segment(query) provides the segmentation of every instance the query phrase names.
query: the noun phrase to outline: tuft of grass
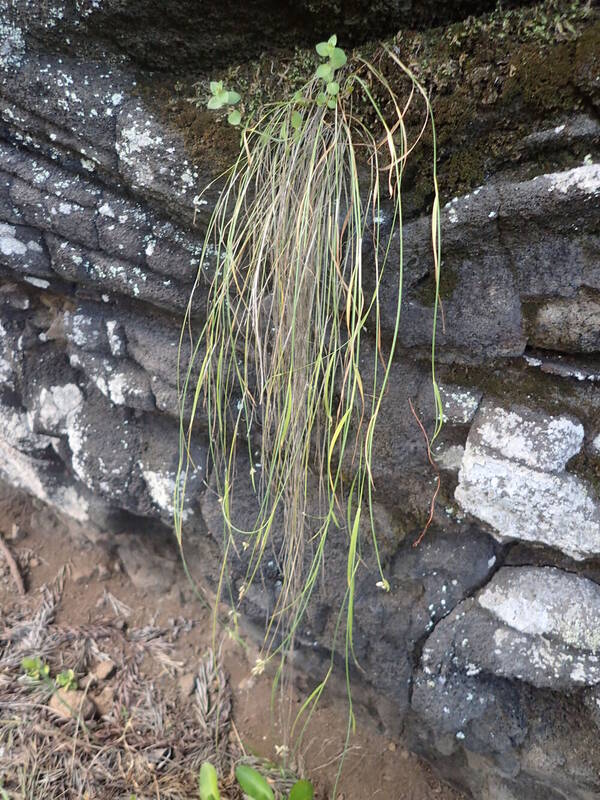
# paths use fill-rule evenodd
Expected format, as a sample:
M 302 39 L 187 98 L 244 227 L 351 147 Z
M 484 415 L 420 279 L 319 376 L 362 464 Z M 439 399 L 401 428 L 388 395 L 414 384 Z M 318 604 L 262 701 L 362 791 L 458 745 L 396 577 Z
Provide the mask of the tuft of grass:
M 440 275 L 440 227 L 433 116 L 427 93 L 391 48 L 383 48 L 373 61 L 358 57 L 336 75 L 336 92 L 326 104 L 314 102 L 323 85 L 317 75 L 289 100 L 269 104 L 242 132 L 240 156 L 224 177 L 224 186 L 207 226 L 202 266 L 214 252 L 217 266 L 210 287 L 206 321 L 199 330 L 192 312 L 194 297 L 206 276 L 201 266 L 191 295 L 180 340 L 180 355 L 190 347 L 190 363 L 180 366 L 180 464 L 174 493 L 175 531 L 182 548 L 185 489 L 194 464 L 190 456 L 195 417 L 203 408 L 210 425 L 210 459 L 223 518 L 224 556 L 217 594 L 220 599 L 226 587 L 227 562 L 232 552 L 245 555 L 247 573 L 233 605 L 242 601 L 259 574 L 263 556 L 274 548 L 283 579 L 281 590 L 267 626 L 256 672 L 277 654 L 283 664 L 322 574 L 328 536 L 334 528 L 346 531 L 346 588 L 331 649 L 343 638 L 348 686 L 352 659 L 355 592 L 365 526 L 369 533 L 379 571 L 377 586 L 390 590 L 379 556 L 373 510 L 372 451 L 378 420 L 396 350 L 401 315 L 403 278 L 402 213 L 402 181 L 408 159 L 429 125 L 433 141 L 431 238 L 434 266 L 431 367 L 437 422 L 430 441 L 438 435 L 442 417 L 434 363 Z M 237 527 L 233 512 L 239 447 L 247 448 L 257 507 L 256 523 L 247 531 Z M 392 272 L 397 285 L 394 331 L 385 339 L 382 329 L 380 288 L 384 274 Z M 400 100 L 383 73 L 385 59 L 406 77 L 407 95 Z M 410 107 L 422 103 L 422 126 L 411 138 L 404 121 Z M 309 716 L 333 668 L 306 701 L 301 711 Z M 356 109 L 366 103 L 378 125 L 370 128 Z M 366 329 L 376 348 L 365 346 Z M 348 730 L 354 725 L 351 705 Z

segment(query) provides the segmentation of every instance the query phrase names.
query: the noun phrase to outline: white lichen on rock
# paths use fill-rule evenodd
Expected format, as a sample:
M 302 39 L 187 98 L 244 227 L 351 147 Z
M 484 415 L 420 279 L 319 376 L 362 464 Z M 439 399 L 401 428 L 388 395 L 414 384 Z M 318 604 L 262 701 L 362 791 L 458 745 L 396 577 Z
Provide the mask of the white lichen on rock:
M 512 629 L 527 634 L 555 638 L 569 646 L 596 654 L 600 651 L 600 628 L 597 623 L 600 612 L 600 586 L 588 579 L 554 568 L 519 567 L 503 569 L 503 584 L 491 583 L 478 596 L 478 603 Z
M 500 407 L 486 406 L 484 414 L 479 418 L 476 429 L 479 446 L 492 450 L 506 458 L 543 471 L 562 472 L 569 459 L 580 451 L 584 436 L 584 430 L 581 424 L 566 417 L 556 417 L 504 409 Z
M 49 281 L 45 280 L 46 279 L 37 278 L 33 276 L 24 276 L 24 281 L 38 288 L 45 289 L 49 287 L 50 285 Z
M 468 424 L 473 418 L 481 400 L 482 392 L 473 391 L 459 386 L 439 384 L 439 388 L 443 409 L 443 420 L 452 424 Z
M 580 191 L 586 194 L 596 194 L 600 192 L 600 164 L 587 164 L 559 173 L 549 174 L 543 177 L 549 178 L 551 182 L 549 191 L 557 191 L 564 194 Z
M 8 70 L 17 70 L 20 66 L 23 54 L 25 50 L 25 42 L 23 32 L 21 28 L 7 19 L 2 19 L 0 22 L 0 68 Z
M 66 433 L 66 421 L 69 415 L 77 411 L 83 405 L 83 396 L 77 385 L 73 383 L 68 383 L 64 385 L 55 385 L 48 388 L 42 388 L 34 407 L 37 424 L 44 430 L 56 435 Z
M 500 540 L 524 540 L 557 548 L 577 560 L 600 554 L 600 509 L 594 496 L 585 482 L 564 470 L 567 461 L 581 449 L 584 433 L 581 424 L 566 417 L 555 417 L 530 411 L 508 410 L 487 403 L 479 411 L 469 434 L 461 467 L 455 497 L 464 510 L 492 526 L 495 537 Z
M 12 356 L 10 342 L 7 336 L 7 330 L 0 322 L 0 384 L 7 388 L 14 388 L 14 372 L 12 362 Z
M 161 512 L 171 516 L 174 511 L 174 496 L 176 476 L 173 472 L 166 470 L 161 470 L 151 469 L 140 460 L 139 465 L 151 498 Z M 189 515 L 189 511 L 185 509 L 182 513 L 182 519 L 185 520 Z
M 35 434 L 31 428 L 26 414 L 12 407 L 0 403 L 0 437 L 10 446 L 26 452 L 32 452 L 45 449 L 51 442 L 48 436 Z
M 74 487 L 57 485 L 52 480 L 44 481 L 43 466 L 37 460 L 26 455 L 10 445 L 0 437 L 0 475 L 6 482 L 31 494 L 39 499 L 52 505 L 78 521 L 83 522 L 88 521 L 88 501 L 79 495 Z
M 464 447 L 460 445 L 452 445 L 445 448 L 440 448 L 440 450 L 435 452 L 435 461 L 439 468 L 457 472 L 460 468 L 464 454 Z
M 16 230 L 15 226 L 3 223 L 0 223 L 0 252 L 4 255 L 8 256 L 13 255 L 25 255 L 27 252 L 27 244 L 19 240 L 16 236 Z

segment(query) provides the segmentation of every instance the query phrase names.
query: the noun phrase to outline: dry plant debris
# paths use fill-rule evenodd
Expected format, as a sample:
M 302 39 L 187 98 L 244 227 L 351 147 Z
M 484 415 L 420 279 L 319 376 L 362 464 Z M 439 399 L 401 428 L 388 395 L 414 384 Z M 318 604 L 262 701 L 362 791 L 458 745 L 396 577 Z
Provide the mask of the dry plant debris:
M 181 628 L 133 627 L 127 624 L 127 608 L 107 593 L 95 619 L 86 625 L 74 626 L 57 623 L 63 581 L 60 575 L 52 586 L 44 586 L 37 598 L 27 597 L 11 608 L 0 611 L 0 796 L 17 800 L 80 798 L 86 800 L 187 800 L 197 797 L 197 776 L 202 761 L 211 760 L 223 778 L 223 797 L 240 800 L 233 776 L 233 766 L 244 755 L 231 721 L 231 692 L 218 657 L 210 653 L 196 665 L 194 695 L 185 697 L 177 689 L 177 678 L 183 667 L 172 659 L 172 643 Z M 57 703 L 53 677 L 70 668 L 75 672 L 80 695 L 93 704 L 93 715 L 53 711 Z M 22 658 L 36 658 L 49 667 L 48 677 L 37 680 L 23 671 Z M 104 680 L 97 678 L 97 665 L 108 659 L 115 667 Z

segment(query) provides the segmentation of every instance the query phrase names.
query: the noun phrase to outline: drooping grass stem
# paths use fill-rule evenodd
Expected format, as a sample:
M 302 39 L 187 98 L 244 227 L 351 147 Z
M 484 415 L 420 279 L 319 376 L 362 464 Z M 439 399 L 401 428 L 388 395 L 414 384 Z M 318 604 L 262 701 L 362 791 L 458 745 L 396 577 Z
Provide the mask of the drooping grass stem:
M 435 290 L 432 324 L 431 371 L 436 419 L 430 442 L 438 435 L 442 421 L 441 400 L 435 377 L 435 335 L 438 316 L 441 251 L 434 121 L 427 93 L 392 49 L 380 53 L 406 80 L 406 98 L 400 98 L 378 64 L 360 58 L 343 73 L 334 108 L 314 103 L 319 81 L 311 79 L 299 96 L 266 107 L 260 117 L 243 130 L 239 158 L 222 180 L 222 190 L 207 225 L 199 271 L 185 317 L 179 346 L 180 460 L 174 495 L 176 536 L 182 547 L 186 486 L 194 466 L 190 453 L 197 416 L 202 412 L 208 421 L 210 467 L 223 518 L 223 563 L 218 580 L 217 599 L 223 595 L 228 579 L 227 561 L 235 555 L 244 565 L 244 577 L 236 593 L 229 589 L 232 603 L 241 603 L 259 574 L 267 550 L 274 553 L 281 572 L 281 588 L 268 617 L 260 664 L 278 655 L 285 661 L 322 576 L 330 532 L 341 531 L 346 541 L 346 579 L 332 647 L 338 646 L 342 625 L 348 687 L 350 683 L 357 576 L 367 540 L 371 542 L 381 587 L 390 590 L 381 558 L 373 509 L 376 490 L 372 467 L 377 424 L 398 348 L 404 275 L 402 184 L 408 159 L 429 126 L 433 143 L 431 236 Z M 241 478 L 251 482 L 257 501 L 253 524 L 243 527 L 237 522 L 236 485 Z M 384 275 L 397 294 L 391 330 L 384 336 L 381 297 Z M 194 316 L 195 297 L 203 281 L 209 283 L 206 319 L 199 326 Z M 411 139 L 407 118 L 420 98 L 423 119 Z M 301 710 L 309 712 L 324 683 L 312 693 Z M 207 282 L 205 275 L 209 261 L 215 272 Z M 250 475 L 238 475 L 244 463 Z

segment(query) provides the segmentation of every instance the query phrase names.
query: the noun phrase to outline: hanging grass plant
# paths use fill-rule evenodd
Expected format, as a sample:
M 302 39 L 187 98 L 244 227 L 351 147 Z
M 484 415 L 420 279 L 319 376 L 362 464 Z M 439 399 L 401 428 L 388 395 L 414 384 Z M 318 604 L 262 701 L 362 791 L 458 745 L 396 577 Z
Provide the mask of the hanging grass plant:
M 242 128 L 240 156 L 224 178 L 223 187 L 207 227 L 201 265 L 185 319 L 180 347 L 191 347 L 191 358 L 181 371 L 181 461 L 175 492 L 175 529 L 181 545 L 185 488 L 193 464 L 189 455 L 196 413 L 207 414 L 210 428 L 210 461 L 224 523 L 224 556 L 217 594 L 220 599 L 226 583 L 228 558 L 243 553 L 247 565 L 245 579 L 233 602 L 241 602 L 258 575 L 265 553 L 275 547 L 283 583 L 268 623 L 257 672 L 276 654 L 286 657 L 322 574 L 328 536 L 335 529 L 344 531 L 347 551 L 346 585 L 335 636 L 344 639 L 348 681 L 352 649 L 356 574 L 361 560 L 361 538 L 368 532 L 379 571 L 378 586 L 390 590 L 379 556 L 373 511 L 374 487 L 371 471 L 374 438 L 399 335 L 403 282 L 402 181 L 411 152 L 430 125 L 433 140 L 431 240 L 436 290 L 432 324 L 432 374 L 437 420 L 431 439 L 437 435 L 441 422 L 441 403 L 435 380 L 434 359 L 440 264 L 439 205 L 435 167 L 435 133 L 428 95 L 391 49 L 382 50 L 376 62 L 357 58 L 350 64 L 334 37 L 316 48 L 325 61 L 304 89 L 285 101 L 272 103 Z M 239 448 L 246 448 L 257 505 L 256 521 L 248 530 L 238 528 L 233 510 L 240 460 Z M 206 279 L 203 267 L 211 253 L 216 260 L 204 325 L 197 331 L 192 309 L 195 293 Z M 383 332 L 379 293 L 384 275 L 390 285 L 390 272 L 396 287 L 396 313 L 392 331 Z M 404 78 L 407 95 L 399 99 L 380 66 L 384 61 Z M 410 107 L 422 103 L 420 127 L 410 140 L 405 120 Z M 310 696 L 303 710 L 308 710 L 321 693 L 323 684 Z

